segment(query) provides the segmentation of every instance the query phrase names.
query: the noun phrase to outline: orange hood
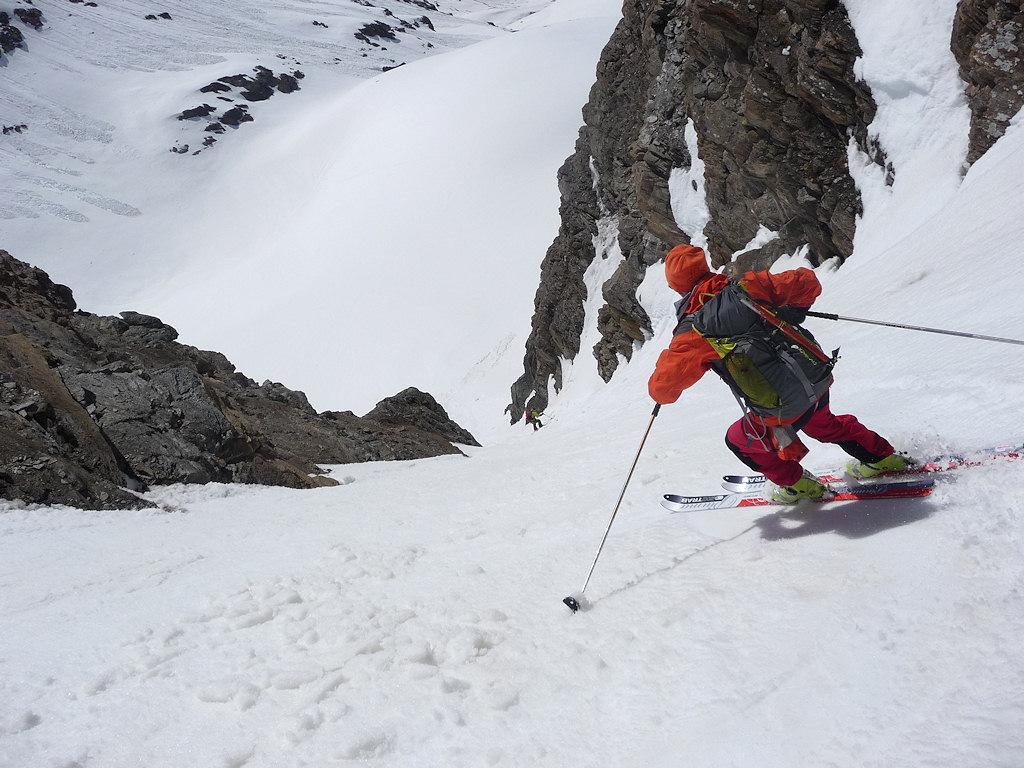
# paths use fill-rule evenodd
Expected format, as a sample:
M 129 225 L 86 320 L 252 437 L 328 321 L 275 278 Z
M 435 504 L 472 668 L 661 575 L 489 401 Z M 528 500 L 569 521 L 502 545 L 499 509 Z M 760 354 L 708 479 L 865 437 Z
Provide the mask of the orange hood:
M 679 245 L 672 249 L 665 258 L 665 269 L 667 281 L 670 287 L 680 294 L 685 294 L 692 290 L 702 279 L 712 273 L 708 267 L 704 251 L 699 247 L 688 245 Z

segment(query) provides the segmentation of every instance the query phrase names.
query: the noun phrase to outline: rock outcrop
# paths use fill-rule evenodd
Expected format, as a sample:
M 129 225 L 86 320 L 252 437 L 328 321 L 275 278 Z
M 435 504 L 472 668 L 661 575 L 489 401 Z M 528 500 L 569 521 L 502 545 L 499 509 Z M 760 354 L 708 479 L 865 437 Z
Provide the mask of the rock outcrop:
M 19 28 L 13 24 L 8 12 L 0 11 L 0 56 L 11 53 L 23 44 L 24 38 Z
M 120 508 L 146 505 L 135 493 L 148 485 L 182 482 L 244 482 L 304 488 L 336 483 L 321 473 L 318 465 L 417 458 L 462 452 L 452 443 L 475 445 L 474 437 L 450 420 L 432 397 L 412 389 L 382 401 L 366 418 L 347 412 L 316 413 L 303 394 L 270 381 L 259 385 L 236 370 L 224 355 L 179 344 L 176 330 L 154 317 L 126 311 L 119 317 L 102 317 L 78 311 L 70 288 L 53 283 L 46 274 L 0 251 L 0 497 L 49 504 L 67 504 L 87 508 Z
M 235 103 L 237 97 L 249 102 L 265 101 L 278 93 L 289 94 L 300 90 L 299 81 L 305 78 L 303 71 L 295 69 L 292 73 L 277 73 L 263 66 L 257 66 L 252 69 L 254 75 L 240 74 L 224 76 L 200 88 L 199 92 L 211 100 L 221 101 L 234 105 L 229 107 L 215 106 L 205 102 L 199 105 L 182 110 L 177 116 L 177 120 L 184 121 L 200 126 L 205 134 L 199 149 L 191 149 L 189 144 L 180 142 L 169 150 L 177 154 L 197 154 L 217 143 L 216 135 L 225 134 L 227 128 L 237 128 L 243 124 L 255 120 L 247 104 Z M 217 110 L 222 108 L 224 113 L 218 115 Z
M 523 375 L 513 386 L 510 412 L 517 421 L 526 406 L 545 408 L 549 381 L 560 387 L 560 359 L 578 355 L 586 294 L 582 274 L 600 253 L 599 221 L 612 222 L 623 261 L 604 287 L 597 323 L 602 338 L 593 351 L 601 376 L 608 381 L 622 357 L 628 359 L 651 328 L 635 292 L 648 267 L 663 258 L 668 249 L 695 234 L 681 231 L 672 212 L 669 185 L 673 169 L 691 169 L 693 144 L 685 140 L 689 124 L 703 168 L 710 220 L 703 231 L 714 266 L 728 264 L 766 227 L 775 239 L 736 258 L 737 269 L 764 268 L 782 254 L 804 248 L 812 263 L 849 256 L 861 201 L 845 161 L 851 136 L 868 154 L 877 155 L 866 134 L 875 109 L 868 88 L 853 76 L 853 63 L 861 51 L 843 6 L 838 0 L 743 0 L 641 0 L 624 4 L 624 15 L 602 55 L 575 151 L 560 171 L 562 227 L 544 259 Z
M 960 66 L 960 76 L 967 84 L 966 92 L 972 115 L 967 163 L 973 163 L 991 147 L 1005 132 L 1010 120 L 1024 105 L 1024 6 L 1018 0 L 960 0 L 955 18 L 951 42 L 951 48 Z

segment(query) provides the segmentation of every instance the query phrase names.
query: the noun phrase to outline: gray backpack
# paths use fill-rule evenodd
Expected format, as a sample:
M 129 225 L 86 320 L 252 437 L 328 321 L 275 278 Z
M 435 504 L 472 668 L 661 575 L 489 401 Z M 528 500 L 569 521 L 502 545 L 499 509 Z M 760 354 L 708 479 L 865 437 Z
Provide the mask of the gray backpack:
M 686 313 L 689 294 L 676 304 L 678 323 L 674 332 L 676 336 L 692 328 L 706 340 L 721 358 L 712 363 L 712 368 L 730 387 L 736 396 L 752 413 L 777 424 L 791 423 L 813 406 L 832 384 L 832 369 L 838 359 L 838 349 L 829 359 L 821 350 L 809 332 L 797 325 L 801 336 L 806 337 L 807 345 L 796 343 L 778 328 L 771 326 L 750 304 L 754 301 L 739 284 L 731 282 L 695 312 Z

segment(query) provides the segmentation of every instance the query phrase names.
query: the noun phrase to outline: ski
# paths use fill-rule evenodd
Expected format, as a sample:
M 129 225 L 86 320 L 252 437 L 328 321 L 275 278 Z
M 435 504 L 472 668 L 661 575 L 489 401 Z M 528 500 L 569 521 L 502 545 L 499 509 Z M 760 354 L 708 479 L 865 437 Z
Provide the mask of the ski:
M 925 497 L 931 493 L 933 486 L 933 481 L 929 479 L 906 482 L 880 482 L 867 485 L 855 485 L 833 484 L 833 493 L 810 501 L 820 504 L 843 501 L 888 499 Z M 731 492 L 721 494 L 698 496 L 684 496 L 672 494 L 666 494 L 661 502 L 662 506 L 672 512 L 688 512 L 693 511 L 758 506 L 795 506 L 778 502 L 761 495 Z
M 876 476 L 883 480 L 944 471 L 964 467 L 981 465 L 1000 460 L 1015 460 L 1024 456 L 1024 444 L 1010 447 L 999 447 L 987 449 L 969 454 L 958 454 L 938 455 L 901 472 L 889 472 Z M 724 475 L 722 485 L 724 489 L 733 493 L 749 493 L 761 491 L 768 481 L 762 474 L 754 475 Z M 847 479 L 841 469 L 819 475 L 819 479 L 825 484 L 844 483 Z M 873 477 L 863 482 L 871 483 L 875 481 Z
M 730 493 L 743 494 L 750 494 L 762 492 L 767 487 L 768 481 L 763 475 L 725 475 L 721 484 L 722 488 Z M 826 485 L 845 484 L 849 481 L 843 474 L 835 473 L 825 473 L 817 476 L 820 481 Z M 892 478 L 891 474 L 886 477 Z

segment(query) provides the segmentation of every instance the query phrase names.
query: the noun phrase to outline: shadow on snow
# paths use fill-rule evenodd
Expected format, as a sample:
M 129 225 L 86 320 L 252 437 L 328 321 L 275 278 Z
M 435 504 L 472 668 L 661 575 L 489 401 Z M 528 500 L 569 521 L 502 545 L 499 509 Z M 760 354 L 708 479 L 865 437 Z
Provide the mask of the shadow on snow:
M 931 515 L 933 508 L 925 498 L 885 502 L 879 501 L 860 501 L 834 505 L 819 509 L 794 510 L 765 516 L 755 521 L 764 539 L 772 541 L 829 533 L 833 533 L 852 539 L 863 538 L 926 519 Z

